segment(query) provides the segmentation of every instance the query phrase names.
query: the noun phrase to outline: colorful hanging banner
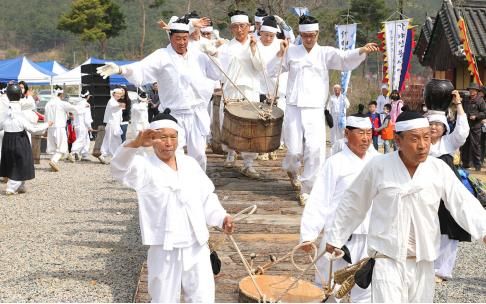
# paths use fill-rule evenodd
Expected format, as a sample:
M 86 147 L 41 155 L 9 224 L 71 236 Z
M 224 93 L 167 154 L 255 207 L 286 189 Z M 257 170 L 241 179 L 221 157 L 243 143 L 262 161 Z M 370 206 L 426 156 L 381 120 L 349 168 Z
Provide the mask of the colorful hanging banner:
M 339 25 L 335 25 L 337 40 L 338 48 L 342 50 L 350 50 L 355 49 L 356 44 L 356 40 L 357 24 L 355 23 L 353 24 Z M 341 71 L 341 81 L 342 93 L 345 97 L 349 84 L 351 75 L 351 71 Z
M 411 19 L 407 19 L 403 20 L 397 20 L 384 22 L 382 32 L 378 33 L 378 37 L 382 42 L 382 48 L 384 52 L 383 83 L 387 84 L 391 90 L 398 90 L 400 93 L 405 87 L 405 82 L 409 77 L 410 64 L 413 50 L 415 44 L 414 39 L 414 30 L 411 24 Z
M 471 49 L 467 33 L 467 27 L 465 22 L 463 18 L 461 16 L 458 21 L 459 33 L 460 38 L 463 45 L 463 47 L 466 59 L 468 63 L 468 69 L 470 73 L 473 77 L 473 81 L 478 84 L 482 86 L 482 83 L 480 78 L 479 75 L 477 64 L 473 53 Z

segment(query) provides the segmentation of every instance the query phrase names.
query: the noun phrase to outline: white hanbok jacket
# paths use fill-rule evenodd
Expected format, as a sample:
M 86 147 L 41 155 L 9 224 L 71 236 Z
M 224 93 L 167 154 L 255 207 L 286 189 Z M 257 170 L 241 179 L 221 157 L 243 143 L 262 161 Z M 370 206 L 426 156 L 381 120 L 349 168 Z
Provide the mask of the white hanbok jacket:
M 250 101 L 259 102 L 260 84 L 260 79 L 259 74 L 262 73 L 263 67 L 261 58 L 256 51 L 254 55 L 251 51 L 249 37 L 243 45 L 234 38 L 227 43 L 223 45 L 218 49 L 221 65 L 226 74 L 238 87 Z M 230 99 L 243 99 L 242 95 L 228 79 L 223 74 L 221 80 L 224 84 L 223 89 L 225 98 Z
M 368 150 L 363 159 L 360 158 L 350 150 L 345 143 L 342 151 L 328 158 L 322 167 L 318 174 L 309 198 L 307 202 L 302 216 L 300 232 L 301 236 L 301 242 L 306 241 L 315 241 L 323 229 L 325 230 L 329 229 L 334 219 L 335 212 L 340 203 L 344 193 L 355 179 L 365 165 L 375 156 L 379 154 L 376 150 Z M 369 223 L 369 213 L 360 225 L 355 229 L 354 234 L 367 234 Z M 325 248 L 325 244 L 321 244 L 321 248 Z
M 338 70 L 347 71 L 352 70 L 359 66 L 366 57 L 366 54 L 359 54 L 359 49 L 344 51 L 332 47 L 316 45 L 308 53 L 303 45 L 290 45 L 284 58 L 283 71 L 289 71 L 288 78 L 286 100 L 288 105 L 293 105 L 298 107 L 323 108 L 329 95 L 329 70 Z M 278 73 L 278 64 L 272 64 L 275 68 L 272 74 Z M 273 60 L 280 60 L 280 57 Z
M 412 178 L 397 152 L 374 157 L 363 169 L 344 194 L 341 202 L 336 211 L 335 219 L 328 235 L 328 243 L 339 248 L 343 246 L 351 234 L 364 219 L 373 201 L 373 207 L 371 211 L 368 239 L 368 245 L 370 257 L 376 251 L 398 261 L 406 261 L 409 236 L 412 224 L 415 232 L 416 256 L 417 261 L 434 261 L 438 255 L 440 244 L 440 231 L 438 214 L 439 202 L 443 200 L 447 208 L 458 223 L 476 239 L 481 238 L 486 235 L 486 211 L 475 197 L 466 189 L 448 166 L 442 160 L 429 156 L 426 161 L 420 164 Z
M 77 108 L 69 103 L 60 99 L 59 97 L 55 96 L 46 104 L 45 109 L 45 121 L 52 121 L 53 125 L 48 128 L 48 132 L 47 145 L 46 152 L 50 154 L 55 153 L 67 153 L 68 151 L 67 135 L 66 131 L 67 119 L 67 115 L 69 112 L 73 113 L 77 113 Z
M 214 192 L 214 185 L 194 159 L 182 154 L 177 154 L 177 171 L 175 171 L 154 155 L 148 155 L 144 150 L 124 147 L 120 147 L 111 162 L 111 171 L 114 178 L 129 187 L 136 190 L 138 198 L 140 223 L 143 245 L 163 245 L 164 250 L 171 250 L 176 247 L 179 240 L 177 235 L 193 235 L 200 246 L 204 245 L 210 236 L 206 225 L 222 227 L 226 212 L 221 205 L 218 198 Z M 183 224 L 187 219 L 190 225 Z M 177 177 L 173 179 L 175 173 Z
M 194 107 L 202 104 L 207 105 L 212 96 L 214 89 L 214 80 L 220 79 L 220 72 L 207 56 L 196 48 L 188 48 L 187 53 L 183 56 L 176 53 L 170 44 L 166 48 L 162 48 L 157 50 L 142 60 L 122 67 L 123 75 L 130 82 L 137 86 L 157 82 L 159 87 L 158 91 L 160 102 L 159 109 L 161 113 L 164 109 L 169 108 L 174 112 L 189 110 Z

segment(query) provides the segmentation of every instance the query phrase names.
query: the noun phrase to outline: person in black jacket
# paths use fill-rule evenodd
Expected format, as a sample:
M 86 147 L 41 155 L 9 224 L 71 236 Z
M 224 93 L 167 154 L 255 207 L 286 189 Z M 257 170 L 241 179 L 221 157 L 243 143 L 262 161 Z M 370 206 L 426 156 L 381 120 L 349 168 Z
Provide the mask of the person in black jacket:
M 124 107 L 122 111 L 122 122 L 120 126 L 123 132 L 121 136 L 122 142 L 122 143 L 125 142 L 126 138 L 127 129 L 131 119 L 131 101 L 129 97 L 127 87 L 125 86 L 120 86 L 120 88 L 124 90 L 124 96 L 117 102 L 125 104 L 124 105 Z
M 481 121 L 486 118 L 486 104 L 483 98 L 478 94 L 482 87 L 475 83 L 471 83 L 468 87 L 470 94 L 470 98 L 464 101 L 464 109 L 467 115 L 470 128 L 470 132 L 465 144 L 460 148 L 462 164 L 465 169 L 474 166 L 476 171 L 481 171 L 481 151 L 480 147 L 481 131 Z

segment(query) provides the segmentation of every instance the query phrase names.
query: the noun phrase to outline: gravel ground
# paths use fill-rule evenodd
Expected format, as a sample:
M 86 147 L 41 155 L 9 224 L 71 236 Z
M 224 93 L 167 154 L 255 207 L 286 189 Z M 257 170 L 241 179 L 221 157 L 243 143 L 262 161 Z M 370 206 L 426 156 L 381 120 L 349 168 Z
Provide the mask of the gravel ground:
M 47 160 L 43 159 L 40 165 L 36 165 L 36 179 L 27 183 L 28 193 L 9 197 L 4 194 L 5 184 L 0 185 L 0 263 L 0 301 L 5 302 L 131 302 L 136 288 L 140 268 L 146 257 L 146 248 L 142 245 L 138 225 L 138 216 L 135 193 L 129 190 L 112 180 L 109 173 L 109 167 L 98 162 L 60 163 L 61 171 L 57 173 L 51 172 L 48 167 Z
M 36 179 L 28 182 L 28 193 L 11 197 L 4 196 L 5 184 L 0 185 L 0 284 L 0 302 L 131 302 L 135 291 L 140 267 L 146 256 L 146 249 L 141 243 L 135 193 L 125 188 L 110 178 L 109 167 L 95 162 L 70 163 L 61 162 L 61 172 L 51 173 L 45 158 L 36 167 Z M 480 242 L 461 244 L 453 280 L 436 285 L 436 302 L 486 302 L 486 246 Z

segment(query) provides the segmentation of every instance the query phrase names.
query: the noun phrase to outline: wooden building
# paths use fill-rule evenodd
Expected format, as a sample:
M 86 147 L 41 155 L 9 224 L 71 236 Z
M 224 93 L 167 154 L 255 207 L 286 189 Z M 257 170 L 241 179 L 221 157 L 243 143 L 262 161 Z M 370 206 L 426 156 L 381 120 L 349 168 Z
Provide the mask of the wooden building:
M 468 29 L 468 34 L 471 47 L 476 59 L 481 80 L 486 83 L 486 0 L 466 0 L 462 1 L 460 6 L 455 5 L 449 0 L 444 0 L 440 9 L 435 17 L 427 17 L 425 22 L 422 26 L 420 34 L 414 52 L 422 65 L 432 68 L 435 78 L 451 80 L 457 89 L 466 89 L 470 82 L 472 82 L 472 77 L 467 69 L 467 63 L 459 36 L 459 29 L 457 23 L 461 16 L 464 20 Z

